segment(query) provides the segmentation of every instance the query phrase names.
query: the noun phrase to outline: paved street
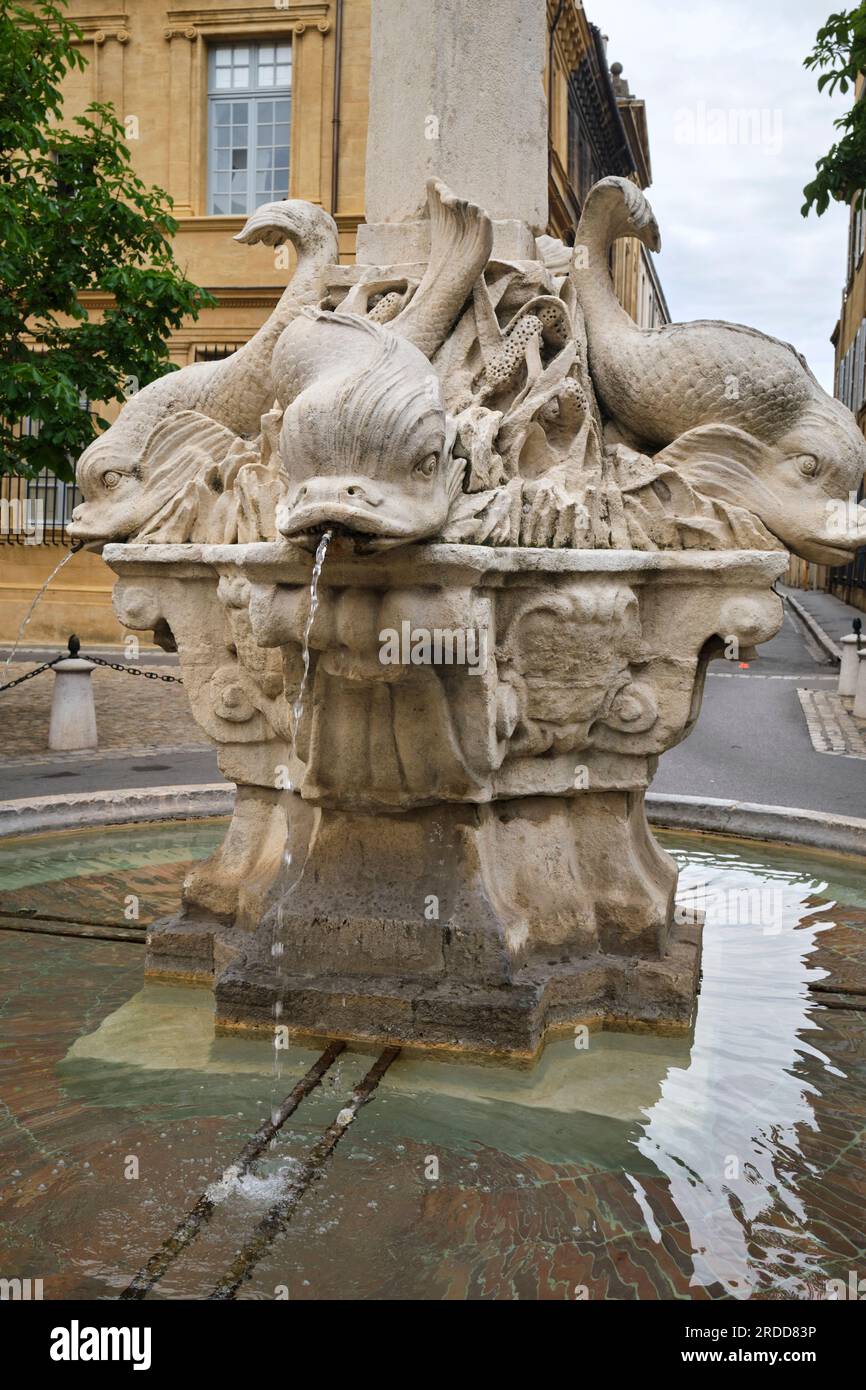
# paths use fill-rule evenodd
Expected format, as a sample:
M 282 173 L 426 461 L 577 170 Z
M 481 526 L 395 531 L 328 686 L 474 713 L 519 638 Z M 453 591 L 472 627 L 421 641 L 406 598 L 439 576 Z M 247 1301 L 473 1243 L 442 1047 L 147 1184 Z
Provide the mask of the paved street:
M 797 688 L 836 691 L 836 669 L 818 660 L 788 612 L 779 635 L 760 649 L 760 657 L 742 672 L 735 663 L 717 661 L 711 664 L 700 718 L 690 738 L 662 758 L 653 787 L 655 791 L 740 800 L 771 805 L 791 806 L 850 816 L 866 816 L 866 760 L 815 752 L 797 694 Z
M 135 664 L 125 662 L 122 653 L 114 652 L 105 659 L 131 666 L 136 675 L 97 666 L 91 675 L 96 711 L 99 744 L 102 751 L 154 749 L 169 745 L 208 747 L 208 741 L 192 717 L 183 685 L 162 679 L 147 679 L 144 672 L 160 677 L 180 677 L 177 659 L 157 661 L 148 654 Z M 41 760 L 49 756 L 48 731 L 55 676 L 48 670 L 0 694 L 0 758 L 17 762 L 32 757 Z M 17 654 L 7 671 L 0 659 L 0 686 L 16 679 L 57 654 L 54 650 Z
M 780 586 L 782 592 L 787 596 L 820 627 L 825 637 L 836 649 L 837 659 L 839 654 L 839 644 L 842 637 L 852 632 L 852 621 L 859 619 L 866 629 L 866 613 L 847 602 L 840 596 L 842 591 L 830 593 L 820 590 L 791 589 Z

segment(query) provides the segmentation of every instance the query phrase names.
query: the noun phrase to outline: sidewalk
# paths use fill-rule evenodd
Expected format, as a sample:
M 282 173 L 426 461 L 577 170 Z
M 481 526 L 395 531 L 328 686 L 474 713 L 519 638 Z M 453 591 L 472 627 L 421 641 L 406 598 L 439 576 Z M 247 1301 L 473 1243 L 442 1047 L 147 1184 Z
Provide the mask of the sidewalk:
M 841 660 L 840 639 L 852 632 L 852 621 L 859 618 L 862 622 L 866 634 L 866 612 L 844 602 L 833 594 L 819 590 L 802 590 L 779 585 L 778 589 L 789 606 L 826 653 L 836 661 Z
M 94 693 L 100 754 L 125 750 L 140 752 L 172 747 L 211 749 L 210 743 L 192 717 L 183 685 L 161 679 L 155 680 L 98 666 L 90 676 Z M 58 755 L 48 752 L 47 737 L 55 678 L 49 670 L 0 694 L 0 779 L 6 760 L 34 759 L 55 761 Z M 113 652 L 105 658 L 131 667 L 135 671 L 180 678 L 180 670 L 176 656 L 145 654 L 138 663 L 126 662 L 121 652 Z M 35 651 L 16 654 L 15 661 L 6 669 L 0 662 L 0 686 L 16 679 L 58 653 Z

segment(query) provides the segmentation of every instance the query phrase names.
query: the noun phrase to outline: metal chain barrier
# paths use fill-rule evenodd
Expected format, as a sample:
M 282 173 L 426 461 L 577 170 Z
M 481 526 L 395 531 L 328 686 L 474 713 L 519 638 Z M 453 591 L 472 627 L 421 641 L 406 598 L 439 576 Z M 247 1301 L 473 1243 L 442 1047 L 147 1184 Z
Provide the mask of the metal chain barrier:
M 17 686 L 56 666 L 61 661 L 82 656 L 82 658 L 96 665 L 134 676 L 141 676 L 147 679 L 179 684 L 183 684 L 182 679 L 168 675 L 133 667 L 117 662 L 108 661 L 97 656 L 80 654 L 80 640 L 73 634 L 68 640 L 68 651 L 38 666 L 12 681 L 0 686 L 0 693 Z
M 47 670 L 52 668 L 59 662 L 68 658 L 68 653 L 64 653 L 51 660 L 40 665 L 8 683 L 0 686 L 0 693 L 7 690 L 15 687 Z
M 103 667 L 135 676 L 142 676 L 147 679 L 156 680 L 171 683 L 183 684 L 182 679 L 175 677 L 128 666 L 121 663 L 108 661 L 93 655 L 83 655 L 83 659 Z

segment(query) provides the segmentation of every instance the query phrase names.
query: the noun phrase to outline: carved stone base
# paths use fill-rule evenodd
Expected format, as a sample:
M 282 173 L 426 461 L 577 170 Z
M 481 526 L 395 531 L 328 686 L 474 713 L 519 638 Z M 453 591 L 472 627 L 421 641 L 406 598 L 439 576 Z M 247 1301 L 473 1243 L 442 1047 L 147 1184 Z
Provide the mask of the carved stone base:
M 533 1059 L 548 1036 L 570 1031 L 579 1024 L 620 1029 L 648 1028 L 660 1032 L 686 1032 L 692 1021 L 699 978 L 700 926 L 677 927 L 663 959 L 652 961 L 596 953 L 586 958 L 534 964 L 516 972 L 510 982 L 484 989 L 465 983 L 356 975 L 288 973 L 278 981 L 272 969 L 246 955 L 214 968 L 214 962 L 230 958 L 233 948 L 220 924 L 184 920 L 157 924 L 146 973 L 152 978 L 210 984 L 215 977 L 216 1031 L 274 1032 L 274 1003 L 282 1002 L 281 1020 L 291 1036 L 314 1039 L 338 1037 L 361 1046 L 380 1047 L 387 1044 Z
M 148 974 L 215 983 L 217 1027 L 235 1029 L 287 1027 L 291 1033 L 527 1056 L 535 1054 L 547 1031 L 582 1023 L 686 1029 L 692 1019 L 699 959 L 697 934 L 670 934 L 676 867 L 647 830 L 642 792 L 587 792 L 569 797 L 516 798 L 479 806 L 440 804 L 397 815 L 322 809 L 304 846 L 291 836 L 291 851 L 270 891 L 271 906 L 254 932 L 243 932 L 202 915 L 160 924 L 151 933 Z
M 287 976 L 279 992 L 283 1005 L 282 1016 L 291 1034 L 318 1038 L 337 1036 L 360 1045 L 381 1046 L 385 1043 L 503 1055 L 527 1061 L 536 1055 L 548 1034 L 569 1031 L 579 1024 L 624 1029 L 646 1027 L 658 1031 L 687 1031 L 692 1021 L 700 960 L 699 932 L 691 927 L 674 941 L 665 959 L 655 962 L 600 955 L 520 970 L 508 984 L 483 990 L 470 985 L 438 984 L 345 976 Z M 228 967 L 216 988 L 216 1026 L 220 1031 L 273 1030 L 274 981 L 272 974 L 250 970 L 244 961 Z

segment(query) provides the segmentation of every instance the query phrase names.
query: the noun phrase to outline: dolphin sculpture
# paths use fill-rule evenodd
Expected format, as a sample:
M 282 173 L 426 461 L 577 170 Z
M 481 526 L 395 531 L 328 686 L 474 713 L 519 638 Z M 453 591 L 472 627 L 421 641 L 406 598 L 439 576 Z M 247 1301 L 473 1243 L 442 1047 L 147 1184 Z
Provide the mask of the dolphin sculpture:
M 251 440 L 259 433 L 262 417 L 274 403 L 275 389 L 271 370 L 274 347 L 285 328 L 306 307 L 323 297 L 325 272 L 338 260 L 337 226 L 325 210 L 295 199 L 263 205 L 248 220 L 234 239 L 248 245 L 259 241 L 272 247 L 291 240 L 298 254 L 296 271 L 271 315 L 250 341 L 229 357 L 215 362 L 191 365 L 157 379 L 128 400 L 116 421 L 81 454 L 76 475 L 85 500 L 73 513 L 67 534 L 89 545 L 108 538 L 127 539 L 136 533 L 128 530 L 121 537 L 102 520 L 102 512 L 109 509 L 114 529 L 120 516 L 113 490 L 120 488 L 128 499 L 148 488 L 154 439 L 160 441 L 181 412 L 193 412 L 231 430 L 237 436 Z M 145 498 L 126 508 L 129 519 L 153 512 Z M 196 454 L 190 449 L 186 456 L 192 465 Z
M 789 549 L 803 558 L 831 565 L 845 563 L 866 538 L 866 507 L 850 507 L 866 471 L 866 443 L 850 410 L 822 390 L 801 355 L 789 345 L 750 328 L 718 321 L 700 321 L 640 329 L 616 300 L 608 269 L 611 244 L 620 237 L 636 237 L 652 250 L 660 249 L 659 231 L 648 200 L 631 181 L 609 176 L 591 188 L 577 231 L 570 275 L 585 318 L 591 377 L 607 414 L 630 443 L 679 472 L 699 492 L 750 511 Z
M 378 549 L 434 536 L 442 529 L 463 478 L 466 461 L 453 455 L 456 426 L 446 414 L 440 382 L 430 362 L 454 324 L 491 254 L 492 228 L 489 218 L 475 205 L 457 197 L 443 184 L 432 179 L 427 185 L 432 244 L 430 260 L 420 284 L 406 306 L 385 324 L 351 312 L 306 309 L 283 333 L 275 349 L 273 371 L 283 416 L 279 449 L 286 494 L 277 511 L 277 530 L 285 537 L 311 548 L 326 529 L 350 539 L 359 550 Z

